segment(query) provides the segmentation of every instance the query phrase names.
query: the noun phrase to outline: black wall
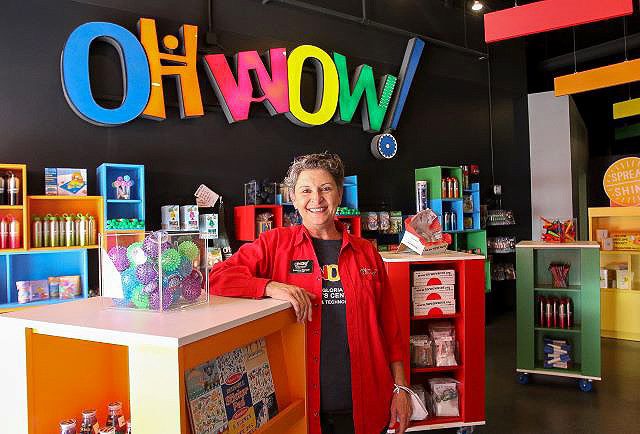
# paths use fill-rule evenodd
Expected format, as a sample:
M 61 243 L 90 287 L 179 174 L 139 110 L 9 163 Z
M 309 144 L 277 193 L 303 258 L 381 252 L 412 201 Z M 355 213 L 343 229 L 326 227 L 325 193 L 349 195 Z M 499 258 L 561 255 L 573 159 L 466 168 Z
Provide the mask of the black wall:
M 486 60 L 447 49 L 427 45 L 397 132 L 399 152 L 395 160 L 379 162 L 368 151 L 372 135 L 362 131 L 361 126 L 329 124 L 311 129 L 298 127 L 281 116 L 270 118 L 262 106 L 253 107 L 251 120 L 228 125 L 203 74 L 200 83 L 206 110 L 204 118 L 179 120 L 173 81 L 165 81 L 168 118 L 162 122 L 139 119 L 127 125 L 113 128 L 96 127 L 78 118 L 67 105 L 61 88 L 59 65 L 61 49 L 71 31 L 87 21 L 111 21 L 134 31 L 139 16 L 157 19 L 159 38 L 176 32 L 182 23 L 199 25 L 199 39 L 204 42 L 207 25 L 207 0 L 136 1 L 114 0 L 75 1 L 11 0 L 4 2 L 0 14 L 0 137 L 1 161 L 28 163 L 30 194 L 43 194 L 43 167 L 87 167 L 90 194 L 96 193 L 95 168 L 103 162 L 143 163 L 147 170 L 147 226 L 158 227 L 160 205 L 171 203 L 192 204 L 195 188 L 203 182 L 224 195 L 228 209 L 242 202 L 242 184 L 251 178 L 281 180 L 294 155 L 327 150 L 341 154 L 346 164 L 348 174 L 359 174 L 361 209 L 385 205 L 406 211 L 414 209 L 413 168 L 435 165 L 480 164 L 485 188 L 492 182 L 492 169 Z M 377 76 L 387 73 L 397 74 L 408 38 L 277 4 L 262 5 L 260 0 L 214 0 L 212 23 L 227 56 L 241 50 L 264 50 L 278 45 L 290 49 L 305 43 L 347 55 L 350 67 L 368 62 Z M 530 212 L 529 158 L 526 105 L 526 64 L 521 40 L 491 46 L 495 182 L 503 184 L 506 206 L 514 208 L 522 229 L 521 238 L 529 238 Z M 440 0 L 369 0 L 367 10 L 370 19 L 460 44 L 484 51 L 481 18 L 463 14 L 462 8 L 445 8 Z M 121 96 L 119 67 L 112 49 L 97 45 L 93 51 L 92 78 L 94 93 L 105 105 Z M 360 0 L 314 2 L 355 16 L 360 13 Z M 202 44 L 202 53 L 222 50 Z

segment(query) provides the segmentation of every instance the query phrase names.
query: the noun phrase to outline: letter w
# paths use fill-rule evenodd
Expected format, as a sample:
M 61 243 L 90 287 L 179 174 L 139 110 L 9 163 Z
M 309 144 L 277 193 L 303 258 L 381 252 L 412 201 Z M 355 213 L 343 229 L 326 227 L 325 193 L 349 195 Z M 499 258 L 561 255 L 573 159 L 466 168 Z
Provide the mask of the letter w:
M 229 123 L 248 119 L 251 102 L 262 102 L 271 115 L 288 113 L 289 107 L 286 52 L 286 48 L 275 48 L 270 50 L 266 56 L 267 68 L 256 50 L 236 53 L 234 60 L 237 82 L 224 54 L 214 54 L 204 56 L 203 61 L 209 79 Z M 254 73 L 261 97 L 253 97 L 253 85 L 250 73 Z M 267 66 L 271 71 L 271 76 L 268 71 Z
M 350 123 L 364 93 L 366 98 L 362 105 L 361 114 L 363 129 L 368 132 L 378 132 L 381 128 L 398 78 L 392 75 L 386 75 L 381 78 L 379 92 L 376 90 L 372 67 L 365 64 L 357 67 L 354 73 L 351 85 L 348 75 L 346 57 L 338 53 L 333 53 L 334 60 L 338 72 L 340 89 L 339 94 L 339 110 L 334 119 L 338 123 Z

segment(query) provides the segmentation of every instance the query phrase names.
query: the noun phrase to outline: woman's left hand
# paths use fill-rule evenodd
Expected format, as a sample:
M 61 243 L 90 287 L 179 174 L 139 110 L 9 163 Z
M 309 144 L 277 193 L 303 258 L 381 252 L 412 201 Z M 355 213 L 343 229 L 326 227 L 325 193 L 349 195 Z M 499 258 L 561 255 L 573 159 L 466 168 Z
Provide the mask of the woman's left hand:
M 402 390 L 397 393 L 394 393 L 391 404 L 391 417 L 389 427 L 391 427 L 397 422 L 399 423 L 399 427 L 395 431 L 396 434 L 404 434 L 409 422 L 412 412 L 412 407 L 411 400 L 408 393 Z

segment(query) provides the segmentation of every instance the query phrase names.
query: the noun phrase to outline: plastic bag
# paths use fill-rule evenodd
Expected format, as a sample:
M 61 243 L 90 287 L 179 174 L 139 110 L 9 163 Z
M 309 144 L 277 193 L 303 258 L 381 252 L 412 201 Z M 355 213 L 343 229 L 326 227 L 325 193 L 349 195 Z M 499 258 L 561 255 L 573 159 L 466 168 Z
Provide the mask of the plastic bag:
M 459 403 L 458 390 L 457 386 L 459 382 L 457 380 L 450 378 L 433 378 L 428 380 L 428 382 L 430 393 L 430 400 L 431 413 L 436 416 L 443 417 L 457 417 L 460 415 L 459 408 Z
M 435 366 L 434 359 L 433 341 L 431 337 L 427 335 L 415 335 L 410 337 L 411 357 L 411 365 L 414 367 L 431 367 Z
M 429 334 L 433 340 L 434 344 L 435 366 L 457 366 L 456 355 L 456 342 L 455 329 L 452 323 L 445 321 L 438 321 L 429 324 Z

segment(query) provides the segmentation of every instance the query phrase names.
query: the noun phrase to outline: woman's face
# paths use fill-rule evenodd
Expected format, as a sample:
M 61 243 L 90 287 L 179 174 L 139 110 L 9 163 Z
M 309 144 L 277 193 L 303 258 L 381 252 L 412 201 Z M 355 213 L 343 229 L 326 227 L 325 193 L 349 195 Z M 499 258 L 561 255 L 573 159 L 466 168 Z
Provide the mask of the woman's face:
M 342 198 L 342 188 L 337 186 L 331 174 L 327 171 L 323 169 L 303 170 L 299 175 L 295 186 L 292 199 L 294 205 L 300 214 L 304 225 L 308 227 L 312 227 L 321 228 L 325 226 L 332 225 L 337 208 L 341 202 Z

